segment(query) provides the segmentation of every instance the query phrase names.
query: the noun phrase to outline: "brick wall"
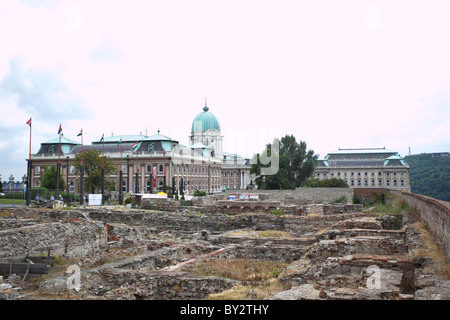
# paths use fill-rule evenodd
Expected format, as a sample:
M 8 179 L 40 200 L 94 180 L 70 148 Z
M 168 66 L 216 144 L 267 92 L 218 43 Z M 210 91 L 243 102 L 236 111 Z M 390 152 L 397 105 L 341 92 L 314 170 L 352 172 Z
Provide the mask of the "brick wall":
M 359 197 L 363 203 L 372 202 L 376 202 L 376 197 L 380 196 L 386 191 L 388 191 L 388 189 L 380 188 L 354 188 L 354 195 Z
M 450 203 L 448 202 L 442 201 L 425 196 L 407 192 L 402 192 L 401 195 L 410 206 L 416 208 L 418 214 L 421 220 L 426 226 L 436 241 L 446 253 L 449 258 L 450 256 Z

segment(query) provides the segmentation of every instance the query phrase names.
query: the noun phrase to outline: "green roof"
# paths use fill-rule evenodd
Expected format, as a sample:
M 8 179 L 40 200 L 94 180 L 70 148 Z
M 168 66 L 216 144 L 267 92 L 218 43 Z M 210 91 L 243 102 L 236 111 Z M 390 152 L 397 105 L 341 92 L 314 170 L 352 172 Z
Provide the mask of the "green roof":
M 218 119 L 210 112 L 209 111 L 209 107 L 205 106 L 202 113 L 198 114 L 194 119 L 192 125 L 192 133 L 197 132 L 204 132 L 210 130 L 219 130 L 220 132 L 220 125 Z
M 119 143 L 122 138 L 122 143 L 133 142 L 141 141 L 148 137 L 147 136 L 141 135 L 116 135 L 118 136 L 105 137 L 104 140 L 105 143 Z M 99 144 L 101 143 L 101 139 L 97 140 L 99 141 L 93 141 L 92 144 Z
M 381 153 L 390 153 L 397 154 L 397 152 L 390 150 L 385 149 L 387 148 L 364 148 L 346 149 L 342 149 L 340 148 L 336 151 L 328 153 L 331 154 L 362 154 Z
M 78 145 L 81 144 L 77 142 L 66 138 L 62 136 L 61 137 L 61 144 L 67 144 Z M 59 137 L 56 138 L 42 143 L 40 144 L 59 144 Z
M 171 139 L 171 138 L 160 134 L 158 129 L 158 133 L 149 137 L 147 137 L 143 140 L 150 141 L 171 141 L 178 142 L 175 140 Z

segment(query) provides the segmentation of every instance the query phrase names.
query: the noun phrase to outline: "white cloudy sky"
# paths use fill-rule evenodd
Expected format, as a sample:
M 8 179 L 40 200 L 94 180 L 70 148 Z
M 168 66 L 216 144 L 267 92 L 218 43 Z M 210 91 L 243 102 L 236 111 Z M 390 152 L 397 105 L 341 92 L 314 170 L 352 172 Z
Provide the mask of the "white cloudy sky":
M 38 152 L 40 142 L 55 138 L 61 122 L 65 137 L 78 141 L 77 135 L 83 127 L 85 144 L 112 134 L 154 134 L 157 130 L 187 145 L 193 118 L 203 109 L 205 96 L 211 111 L 219 119 L 224 137 L 224 150 L 250 156 L 276 137 L 292 134 L 321 156 L 340 147 L 386 147 L 406 155 L 410 146 L 412 153 L 450 151 L 450 84 L 449 1 L 355 0 L 158 0 L 0 0 L 0 173 L 4 181 L 11 173 L 20 178 L 26 171 L 29 142 L 29 129 L 24 122 L 33 117 L 32 153 Z

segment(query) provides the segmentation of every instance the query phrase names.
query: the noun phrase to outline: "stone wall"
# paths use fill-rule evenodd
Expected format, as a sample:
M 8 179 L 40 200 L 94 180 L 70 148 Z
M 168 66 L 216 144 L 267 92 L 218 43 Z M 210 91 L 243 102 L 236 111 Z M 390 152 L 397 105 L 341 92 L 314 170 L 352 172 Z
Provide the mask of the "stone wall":
M 70 223 L 58 222 L 53 222 L 0 231 L 0 258 L 6 258 L 19 256 L 46 253 L 49 248 L 52 254 L 71 256 L 83 256 L 91 254 L 106 242 L 107 237 L 106 230 L 103 223 L 99 222 L 93 222 L 75 221 Z
M 346 197 L 348 203 L 352 203 L 353 193 L 353 188 L 298 188 L 294 190 L 250 190 L 228 191 L 210 196 L 215 198 L 217 200 L 223 200 L 228 199 L 228 196 L 242 194 L 259 194 L 261 200 L 267 200 L 282 201 L 286 204 L 294 204 L 298 205 L 316 203 L 333 203 L 334 201 L 342 196 Z
M 449 258 L 450 256 L 450 203 L 448 202 L 437 200 L 432 198 L 417 194 L 406 192 L 402 192 L 401 195 L 410 206 L 415 208 L 421 220 L 433 236 L 436 241 L 446 253 Z
M 88 293 L 98 295 L 110 300 L 124 299 L 129 300 L 185 300 L 202 299 L 213 293 L 218 293 L 230 288 L 240 282 L 224 278 L 195 276 L 180 272 L 165 272 L 157 271 L 143 272 L 131 270 L 117 269 L 104 269 L 97 273 L 92 272 L 83 274 L 83 283 Z M 102 283 L 102 287 L 99 291 L 98 283 Z M 88 286 L 92 283 L 96 285 Z

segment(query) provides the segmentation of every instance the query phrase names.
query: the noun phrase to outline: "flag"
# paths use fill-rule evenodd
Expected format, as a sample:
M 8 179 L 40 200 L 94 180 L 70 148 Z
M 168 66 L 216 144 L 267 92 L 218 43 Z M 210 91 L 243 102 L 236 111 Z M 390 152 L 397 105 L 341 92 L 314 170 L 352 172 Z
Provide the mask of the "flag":
M 30 118 L 26 123 L 27 125 L 31 127 L 31 125 L 32 119 Z
M 61 134 L 62 132 L 62 127 L 60 123 L 60 126 L 58 130 L 58 134 Z
M 117 145 L 118 146 L 122 144 L 122 140 L 121 138 Z
M 77 136 L 82 136 L 83 132 L 82 128 L 80 132 Z
M 104 134 L 102 134 L 102 139 L 101 137 L 100 142 L 103 142 L 104 140 Z
M 136 152 L 138 148 L 138 142 L 134 143 L 136 144 L 133 144 L 132 148 L 134 152 Z

